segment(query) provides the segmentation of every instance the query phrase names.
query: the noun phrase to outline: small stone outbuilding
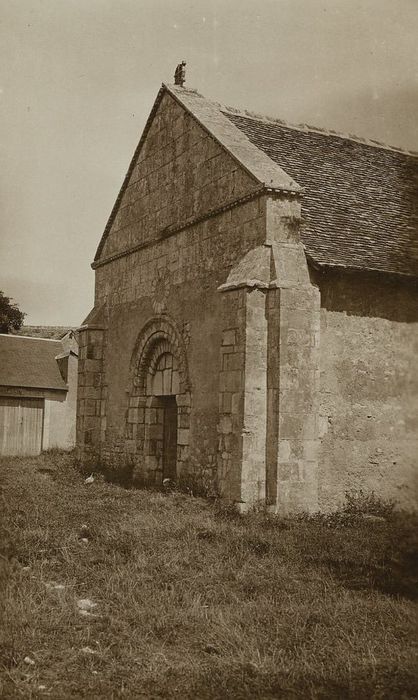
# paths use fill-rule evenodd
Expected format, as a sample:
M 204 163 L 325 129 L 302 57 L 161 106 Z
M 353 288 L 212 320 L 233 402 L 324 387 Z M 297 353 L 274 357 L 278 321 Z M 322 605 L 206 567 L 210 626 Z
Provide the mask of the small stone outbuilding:
M 92 263 L 96 275 L 95 305 L 80 330 L 77 438 L 79 459 L 115 472 L 130 470 L 137 484 L 160 485 L 164 477 L 221 496 L 245 509 L 260 500 L 278 513 L 332 508 L 343 500 L 345 490 L 362 489 L 393 498 L 408 507 L 414 505 L 417 468 L 418 374 L 416 364 L 418 345 L 418 161 L 416 155 L 384 146 L 307 127 L 296 127 L 215 104 L 185 87 L 162 85 Z
M 56 448 L 68 450 L 75 447 L 78 349 L 77 337 L 71 330 L 59 340 L 4 334 L 0 334 L 0 456 L 23 455 L 38 455 L 41 451 Z

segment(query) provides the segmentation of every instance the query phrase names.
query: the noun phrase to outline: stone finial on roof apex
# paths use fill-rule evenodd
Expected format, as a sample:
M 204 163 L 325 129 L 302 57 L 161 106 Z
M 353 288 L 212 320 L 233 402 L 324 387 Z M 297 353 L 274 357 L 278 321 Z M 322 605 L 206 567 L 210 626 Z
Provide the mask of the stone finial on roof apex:
M 175 84 L 180 86 L 183 87 L 185 80 L 185 75 L 186 71 L 185 67 L 187 62 L 183 60 L 180 64 L 177 65 L 174 76 Z

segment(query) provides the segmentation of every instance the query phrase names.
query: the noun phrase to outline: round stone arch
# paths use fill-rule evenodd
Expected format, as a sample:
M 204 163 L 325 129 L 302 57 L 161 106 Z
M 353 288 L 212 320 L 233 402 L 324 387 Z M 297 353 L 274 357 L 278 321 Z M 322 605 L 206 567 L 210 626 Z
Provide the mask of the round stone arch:
M 131 385 L 126 428 L 130 451 L 136 455 L 135 479 L 139 482 L 160 485 L 165 477 L 176 481 L 187 470 L 189 455 L 189 445 L 191 394 L 186 352 L 182 337 L 173 321 L 166 317 L 161 316 L 150 319 L 145 325 L 139 335 L 133 351 L 131 365 Z

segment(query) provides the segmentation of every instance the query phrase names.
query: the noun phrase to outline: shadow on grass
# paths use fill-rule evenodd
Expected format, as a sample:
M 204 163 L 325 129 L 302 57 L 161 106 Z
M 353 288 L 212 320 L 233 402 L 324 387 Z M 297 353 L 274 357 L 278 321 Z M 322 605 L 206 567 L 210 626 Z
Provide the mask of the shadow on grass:
M 321 563 L 325 564 L 345 587 L 352 589 L 373 589 L 389 595 L 406 597 L 412 600 L 418 599 L 418 518 L 406 513 L 398 513 L 385 523 L 362 523 L 345 531 L 344 539 L 338 532 L 325 553 L 320 556 Z
M 346 588 L 352 590 L 372 590 L 393 596 L 399 596 L 412 600 L 418 599 L 418 514 L 395 509 L 395 504 L 391 501 L 380 499 L 373 493 L 346 493 L 346 501 L 340 510 L 328 514 L 316 513 L 284 518 L 269 514 L 260 509 L 244 516 L 239 515 L 232 506 L 218 502 L 214 504 L 214 515 L 219 520 L 232 523 L 241 522 L 245 532 L 243 545 L 248 551 L 262 556 L 271 550 L 272 533 L 283 532 L 282 545 L 275 546 L 275 553 L 289 556 L 290 549 L 296 550 L 307 565 L 326 569 Z
M 216 671 L 213 667 L 201 674 L 192 684 L 188 697 L 203 700 L 222 700 L 227 697 L 236 700 L 247 700 L 251 698 L 290 700 L 312 699 L 319 700 L 394 700 L 406 700 L 414 697 L 417 685 L 417 675 L 413 668 L 401 671 L 389 662 L 387 666 L 364 670 L 363 674 L 348 674 L 343 671 L 334 677 L 325 677 L 308 675 L 301 677 L 276 672 L 270 668 L 268 673 L 261 674 L 252 664 L 243 664 L 233 668 L 226 669 L 221 667 Z

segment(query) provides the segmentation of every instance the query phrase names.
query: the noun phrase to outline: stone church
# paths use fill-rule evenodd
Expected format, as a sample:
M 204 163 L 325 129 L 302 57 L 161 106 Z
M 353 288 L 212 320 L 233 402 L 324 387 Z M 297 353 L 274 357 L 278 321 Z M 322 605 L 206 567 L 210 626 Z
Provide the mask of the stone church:
M 330 509 L 342 502 L 346 490 L 373 491 L 409 507 L 414 506 L 418 451 L 417 433 L 418 413 L 418 162 L 416 154 L 305 126 L 294 126 L 213 103 L 179 81 L 160 89 L 91 265 L 95 271 L 95 304 L 80 330 L 77 438 L 79 459 L 93 468 L 131 475 L 134 484 L 159 486 L 167 478 L 200 493 L 219 494 L 244 511 L 260 501 L 279 514 Z

